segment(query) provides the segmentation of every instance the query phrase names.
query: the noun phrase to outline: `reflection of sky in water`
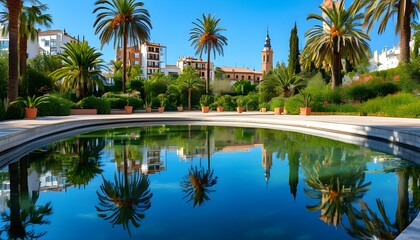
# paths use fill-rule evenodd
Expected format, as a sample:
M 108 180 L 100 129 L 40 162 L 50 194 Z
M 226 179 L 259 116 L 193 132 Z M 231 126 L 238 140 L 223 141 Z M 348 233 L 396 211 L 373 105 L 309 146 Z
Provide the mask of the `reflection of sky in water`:
M 151 208 L 145 212 L 146 217 L 140 223 L 140 228 L 136 229 L 131 225 L 132 239 L 169 239 L 173 240 L 200 239 L 351 239 L 341 227 L 330 226 L 319 219 L 321 211 L 309 212 L 305 206 L 317 204 L 317 200 L 310 199 L 304 192 L 305 184 L 305 176 L 301 165 L 299 169 L 299 179 L 296 200 L 290 192 L 289 179 L 289 159 L 281 160 L 276 158 L 276 152 L 273 156 L 270 178 L 268 184 L 264 175 L 265 171 L 262 164 L 262 146 L 257 146 L 242 152 L 217 152 L 211 156 L 211 167 L 219 182 L 210 188 L 217 191 L 209 193 L 210 201 L 205 201 L 203 205 L 193 208 L 193 203 L 183 199 L 185 195 L 180 184 L 191 166 L 200 166 L 207 168 L 207 157 L 196 158 L 192 161 L 179 160 L 176 151 L 162 151 L 167 170 L 149 176 L 151 193 L 153 193 Z M 113 229 L 111 224 L 98 217 L 95 207 L 99 203 L 96 192 L 99 191 L 102 180 L 99 174 L 85 187 L 71 187 L 61 192 L 41 192 L 36 205 L 44 204 L 51 201 L 54 213 L 48 217 L 52 224 L 39 227 L 48 234 L 42 239 L 129 239 L 128 234 L 117 224 Z M 369 191 L 363 199 L 376 211 L 375 199 L 379 197 L 384 201 L 389 219 L 394 223 L 397 203 L 397 184 L 398 178 L 395 173 L 383 174 L 381 163 L 366 163 L 367 173 L 365 182 L 373 181 Z M 113 180 L 116 169 L 112 150 L 107 150 L 102 153 L 103 174 L 106 179 Z M 343 216 L 343 224 L 348 224 L 347 218 Z

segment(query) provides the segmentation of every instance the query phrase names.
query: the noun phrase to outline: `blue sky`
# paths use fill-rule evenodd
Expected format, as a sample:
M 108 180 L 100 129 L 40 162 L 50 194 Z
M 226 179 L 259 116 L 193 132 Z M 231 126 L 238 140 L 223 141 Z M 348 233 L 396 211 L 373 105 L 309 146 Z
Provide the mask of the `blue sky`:
M 188 40 L 190 30 L 193 26 L 192 22 L 206 14 L 212 14 L 221 19 L 220 26 L 228 30 L 224 33 L 228 40 L 228 45 L 224 49 L 224 56 L 217 56 L 215 61 L 216 66 L 248 67 L 257 70 L 261 70 L 261 52 L 263 48 L 267 27 L 269 29 L 275 62 L 287 62 L 290 32 L 296 22 L 298 29 L 301 51 L 305 43 L 304 32 L 319 22 L 312 20 L 305 20 L 309 13 L 320 13 L 319 6 L 323 0 L 286 1 L 282 0 L 261 0 L 257 1 L 243 0 L 144 0 L 145 8 L 150 12 L 153 28 L 151 32 L 151 41 L 167 46 L 167 64 L 174 65 L 180 56 L 194 56 L 195 51 Z M 92 12 L 94 8 L 94 0 L 41 0 L 50 7 L 48 11 L 53 17 L 52 29 L 64 29 L 73 36 L 85 37 L 91 45 L 99 49 L 100 45 L 98 36 L 94 34 L 93 23 L 96 17 Z M 379 50 L 384 46 L 390 47 L 398 42 L 399 37 L 394 35 L 394 23 L 390 23 L 385 34 L 379 36 L 375 34 L 377 29 L 372 30 L 370 46 L 372 51 Z M 116 56 L 112 45 L 105 45 L 102 50 L 104 60 L 108 62 Z

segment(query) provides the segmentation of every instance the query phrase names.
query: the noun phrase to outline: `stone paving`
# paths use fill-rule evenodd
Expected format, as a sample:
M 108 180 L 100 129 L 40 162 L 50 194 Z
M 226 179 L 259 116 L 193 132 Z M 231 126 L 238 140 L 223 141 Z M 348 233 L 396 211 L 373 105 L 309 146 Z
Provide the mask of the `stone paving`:
M 150 123 L 171 124 L 204 124 L 234 126 L 257 127 L 296 131 L 343 141 L 369 147 L 416 161 L 420 165 L 420 119 L 370 117 L 350 116 L 307 116 L 275 115 L 271 112 L 265 113 L 257 112 L 245 112 L 241 114 L 234 112 L 216 112 L 204 113 L 191 111 L 193 112 L 183 112 L 147 113 L 143 112 L 130 114 L 96 115 L 75 115 L 60 117 L 40 117 L 34 120 L 18 120 L 0 121 L 0 154 L 7 157 L 0 158 L 0 163 L 17 156 L 26 152 L 21 150 L 22 148 L 29 152 L 42 138 L 46 142 L 61 138 L 63 134 L 74 134 L 78 132 L 92 130 L 98 128 L 109 127 L 110 124 L 122 126 L 130 124 L 146 124 Z M 401 240 L 414 239 L 420 239 L 420 215 L 413 222 L 397 239 Z M 13 152 L 13 148 L 20 148 L 19 153 Z

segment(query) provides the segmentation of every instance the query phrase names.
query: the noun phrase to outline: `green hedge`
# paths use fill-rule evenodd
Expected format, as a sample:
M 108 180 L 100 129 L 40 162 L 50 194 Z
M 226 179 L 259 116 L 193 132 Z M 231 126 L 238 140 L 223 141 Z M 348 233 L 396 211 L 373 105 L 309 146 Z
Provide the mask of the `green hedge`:
M 109 101 L 105 98 L 98 98 L 93 96 L 89 96 L 79 101 L 77 104 L 80 108 L 87 109 L 97 109 L 98 114 L 109 114 L 111 110 L 111 105 Z
M 420 110 L 417 110 L 414 108 L 420 106 L 420 98 L 412 94 L 406 93 L 401 93 L 396 95 L 389 95 L 385 97 L 379 97 L 368 101 L 360 105 L 359 111 L 364 114 L 371 114 L 380 116 L 395 117 L 419 117 L 416 115 L 420 114 Z
M 300 100 L 301 96 L 297 95 L 296 96 L 289 98 L 285 101 L 285 105 L 284 105 L 286 110 L 288 114 L 294 115 L 298 115 L 300 112 L 300 108 L 304 106 L 302 101 L 301 98 Z
M 65 116 L 70 115 L 70 111 L 71 107 L 75 104 L 72 101 L 65 99 L 52 95 L 48 97 L 48 102 L 46 103 L 41 104 L 38 108 L 38 115 L 41 116 Z

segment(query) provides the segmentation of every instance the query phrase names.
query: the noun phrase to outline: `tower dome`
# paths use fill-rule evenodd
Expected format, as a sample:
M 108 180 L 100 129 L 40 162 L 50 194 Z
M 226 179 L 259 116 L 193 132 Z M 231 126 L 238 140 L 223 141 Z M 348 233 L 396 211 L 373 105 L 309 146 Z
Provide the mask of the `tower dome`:
M 268 29 L 267 31 L 267 35 L 265 41 L 264 48 L 271 49 L 271 40 L 269 36 Z

